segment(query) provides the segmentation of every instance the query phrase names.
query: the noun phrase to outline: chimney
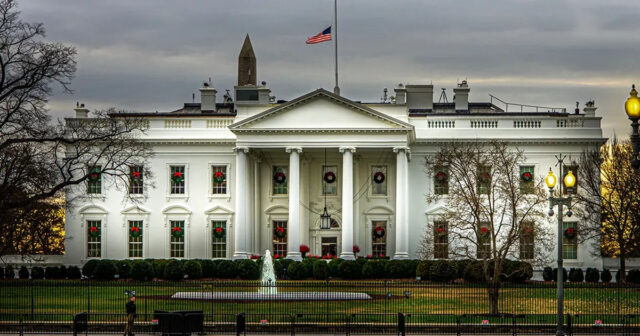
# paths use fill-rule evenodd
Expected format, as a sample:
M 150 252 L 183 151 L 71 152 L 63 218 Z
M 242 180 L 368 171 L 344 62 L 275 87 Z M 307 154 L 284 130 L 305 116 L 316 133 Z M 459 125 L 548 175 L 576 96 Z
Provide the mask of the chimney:
M 595 112 L 597 108 L 596 106 L 595 108 L 595 101 L 593 100 L 589 100 L 591 101 L 586 102 L 584 107 L 583 110 L 586 117 L 595 117 Z
M 409 110 L 424 110 L 431 111 L 433 108 L 433 85 L 406 85 L 406 103 Z
M 406 97 L 407 91 L 403 84 L 401 83 L 394 89 L 395 95 L 395 103 L 398 104 L 406 104 Z
M 469 97 L 470 88 L 469 88 L 466 80 L 463 80 L 457 87 L 453 89 L 454 93 L 453 102 L 454 100 L 455 108 L 456 112 L 463 112 L 467 113 L 469 109 L 469 101 L 468 97 Z
M 85 104 L 80 104 L 78 101 L 74 110 L 76 113 L 76 118 L 86 118 L 88 117 L 89 109 L 85 108 Z
M 215 112 L 216 108 L 216 96 L 217 90 L 209 85 L 209 83 L 203 83 L 203 87 L 199 89 L 201 96 L 201 112 Z

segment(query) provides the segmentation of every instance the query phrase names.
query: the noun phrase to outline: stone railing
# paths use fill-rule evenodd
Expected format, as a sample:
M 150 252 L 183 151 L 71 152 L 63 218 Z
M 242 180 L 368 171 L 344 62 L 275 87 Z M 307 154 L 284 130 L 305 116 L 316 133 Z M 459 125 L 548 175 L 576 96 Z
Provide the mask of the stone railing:
M 430 120 L 428 121 L 427 122 L 427 127 L 430 128 L 455 128 L 455 121 L 451 120 Z
M 471 128 L 498 128 L 498 120 L 472 120 L 470 121 L 471 125 Z
M 166 119 L 168 120 L 164 120 L 164 128 L 191 128 L 191 120 L 185 119 Z
M 206 122 L 206 127 L 209 128 L 226 128 L 233 123 L 233 119 L 226 118 L 224 119 L 207 119 Z

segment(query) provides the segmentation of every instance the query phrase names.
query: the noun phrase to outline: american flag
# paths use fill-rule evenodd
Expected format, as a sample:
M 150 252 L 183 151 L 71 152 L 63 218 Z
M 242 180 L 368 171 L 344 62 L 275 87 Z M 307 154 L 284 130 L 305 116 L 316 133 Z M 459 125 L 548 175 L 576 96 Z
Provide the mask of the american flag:
M 329 27 L 325 29 L 325 30 L 318 34 L 310 37 L 307 39 L 306 44 L 314 44 L 332 40 L 331 39 L 331 27 Z

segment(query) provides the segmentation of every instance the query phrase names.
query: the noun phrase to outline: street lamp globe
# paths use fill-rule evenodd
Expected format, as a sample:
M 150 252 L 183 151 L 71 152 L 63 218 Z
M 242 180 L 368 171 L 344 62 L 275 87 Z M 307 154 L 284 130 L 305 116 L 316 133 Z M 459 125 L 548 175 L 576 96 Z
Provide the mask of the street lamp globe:
M 640 118 L 640 100 L 638 97 L 638 93 L 635 88 L 635 83 L 633 86 L 632 84 L 632 89 L 628 98 L 625 103 L 625 110 L 629 118 Z
M 564 183 L 567 188 L 572 188 L 575 186 L 576 180 L 575 176 L 571 170 L 570 169 L 564 178 Z
M 545 182 L 549 189 L 550 189 L 554 188 L 557 182 L 557 179 L 550 167 L 550 169 L 549 172 L 545 179 Z

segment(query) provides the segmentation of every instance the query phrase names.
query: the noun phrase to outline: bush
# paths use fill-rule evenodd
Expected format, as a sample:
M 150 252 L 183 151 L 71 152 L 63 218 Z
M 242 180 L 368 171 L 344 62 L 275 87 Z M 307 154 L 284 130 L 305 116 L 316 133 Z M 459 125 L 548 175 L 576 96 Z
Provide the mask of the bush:
M 215 263 L 211 260 L 199 260 L 202 270 L 202 274 L 204 278 L 214 278 L 216 275 L 216 270 Z
M 607 283 L 611 282 L 612 278 L 612 277 L 611 273 L 609 269 L 604 269 L 601 274 L 601 279 L 603 283 Z
M 284 279 L 285 274 L 285 270 L 283 264 L 279 261 L 281 260 L 273 260 L 273 264 L 274 272 L 276 276 L 277 279 Z
M 339 265 L 345 260 L 342 259 L 333 259 L 329 262 L 328 266 L 329 266 L 330 277 L 340 277 Z
M 220 260 L 216 268 L 218 278 L 227 279 L 235 279 L 237 276 L 237 267 L 235 263 L 229 260 Z
M 419 260 L 415 259 L 411 259 L 413 260 L 406 260 L 405 263 L 405 278 L 408 278 L 415 279 L 417 266 L 418 266 Z
M 153 270 L 153 276 L 157 278 L 163 278 L 164 276 L 165 268 L 168 261 L 163 259 L 152 259 L 151 262 Z
M 260 278 L 260 269 L 257 263 L 252 260 L 246 259 L 244 260 L 239 260 L 237 267 L 237 272 L 239 277 L 244 280 L 256 280 Z
M 68 268 L 65 266 L 62 265 L 57 268 L 58 275 L 57 273 L 58 279 L 64 279 L 68 278 Z
M 405 276 L 405 272 L 406 268 L 405 269 L 404 261 L 400 260 L 390 260 L 386 265 L 384 270 L 385 278 L 389 278 L 394 279 L 402 278 Z
M 120 279 L 126 279 L 131 278 L 131 270 L 132 264 L 131 266 L 131 261 L 127 260 L 119 260 L 121 261 L 116 261 L 115 264 L 118 270 L 117 274 L 118 274 Z
M 153 269 L 151 263 L 145 260 L 137 260 L 132 262 L 130 274 L 132 279 L 140 281 L 150 280 L 153 276 L 152 271 Z
M 313 264 L 315 261 L 315 259 L 306 258 L 308 259 L 302 259 L 302 265 L 304 266 L 305 270 L 305 274 L 304 278 L 309 278 L 313 276 Z
M 84 264 L 82 268 L 82 273 L 85 277 L 92 278 L 93 276 L 94 271 L 100 260 L 96 259 L 91 259 Z
M 452 267 L 452 264 L 447 261 L 439 260 L 432 265 L 430 269 L 430 279 L 435 282 L 448 282 L 455 279 L 457 275 L 457 270 Z
M 362 267 L 362 278 L 367 279 L 379 279 L 384 277 L 385 271 L 385 266 L 380 261 L 376 260 L 368 260 Z
M 329 278 L 329 268 L 328 263 L 322 260 L 316 260 L 313 264 L 313 278 L 319 280 L 325 280 Z
M 24 266 L 21 266 L 18 272 L 18 275 L 19 279 L 29 279 L 29 273 L 28 269 Z
M 483 261 L 474 261 L 467 264 L 463 273 L 463 279 L 468 282 L 473 283 L 482 283 L 486 282 L 485 279 L 483 267 Z
M 634 269 L 629 271 L 626 278 L 627 282 L 629 282 L 635 284 L 640 284 L 640 270 L 636 269 Z
M 356 258 L 356 262 L 360 264 L 361 267 L 363 267 L 369 259 L 360 257 L 361 258 Z
M 582 269 L 578 268 L 571 268 L 569 272 L 569 281 L 574 282 L 582 282 L 584 281 L 584 277 Z
M 31 278 L 34 279 L 43 279 L 45 275 L 45 271 L 42 267 L 36 266 L 31 269 Z
M 562 276 L 563 282 L 566 282 L 568 278 L 567 275 L 567 271 L 563 266 L 563 271 Z M 553 281 L 557 281 L 558 269 L 556 268 L 554 268 L 552 278 L 553 276 Z
M 293 263 L 289 263 L 289 265 L 287 269 L 287 274 L 289 279 L 294 280 L 301 280 L 305 279 L 306 274 L 306 270 L 304 265 L 300 262 L 291 262 Z
M 464 277 L 465 271 L 467 266 L 477 261 L 478 260 L 469 259 L 465 259 L 463 260 L 459 260 L 451 261 L 456 264 L 457 273 L 456 278 L 460 279 L 464 279 Z
M 14 269 L 11 265 L 7 265 L 5 268 L 4 273 L 6 278 L 10 279 L 14 279 L 15 277 L 15 273 Z M 28 275 L 27 276 L 28 278 Z
M 188 260 L 183 264 L 183 268 L 184 272 L 187 276 L 188 279 L 198 279 L 202 278 L 202 269 L 201 265 L 198 261 L 194 260 Z
M 592 283 L 596 283 L 599 282 L 600 276 L 599 272 L 597 269 L 593 268 L 587 268 L 586 271 L 585 278 L 586 282 Z
M 5 268 L 1 267 L 0 268 L 0 279 L 4 279 L 5 277 Z
M 182 265 L 179 260 L 169 260 L 166 264 L 164 268 L 164 273 L 163 278 L 166 280 L 178 281 L 183 279 L 184 277 L 184 271 Z
M 69 266 L 67 272 L 67 277 L 70 279 L 80 279 L 82 274 L 80 268 L 76 266 Z
M 100 280 L 112 280 L 117 272 L 116 266 L 114 262 L 110 260 L 101 260 L 94 269 L 93 273 L 93 277 Z
M 503 280 L 515 283 L 522 283 L 526 280 L 532 279 L 533 273 L 533 268 L 530 263 L 519 261 L 505 260 L 505 263 L 503 263 L 503 268 L 502 272 L 504 276 L 503 275 Z
M 544 281 L 553 281 L 553 269 L 550 267 L 544 267 L 543 272 L 543 277 Z
M 430 269 L 434 262 L 430 260 L 424 260 L 419 262 L 415 272 L 416 277 L 420 277 L 422 281 L 423 280 L 430 280 Z
M 362 274 L 361 266 L 356 261 L 346 260 L 340 263 L 339 262 L 338 271 L 341 278 L 346 279 L 360 279 Z
M 45 269 L 45 278 L 48 279 L 59 279 L 58 268 L 54 266 L 47 266 Z

